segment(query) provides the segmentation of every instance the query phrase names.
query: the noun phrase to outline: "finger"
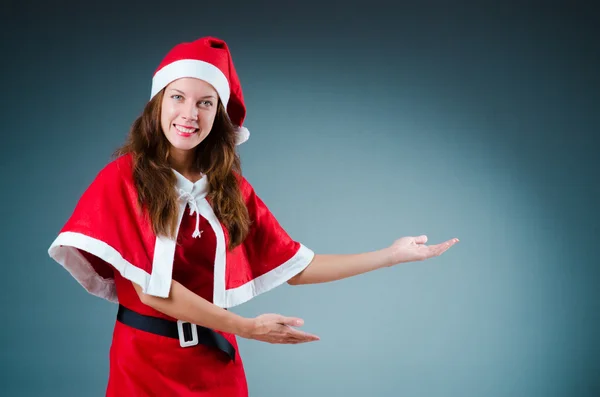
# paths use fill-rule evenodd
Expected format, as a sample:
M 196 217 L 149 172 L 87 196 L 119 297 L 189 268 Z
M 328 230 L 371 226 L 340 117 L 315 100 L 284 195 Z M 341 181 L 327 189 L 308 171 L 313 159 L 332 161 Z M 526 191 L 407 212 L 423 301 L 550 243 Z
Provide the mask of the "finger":
M 290 344 L 296 344 L 304 342 L 300 339 L 291 337 L 288 337 L 284 339 L 283 343 Z
M 300 318 L 290 317 L 281 316 L 278 321 L 279 324 L 290 326 L 301 326 L 304 324 L 304 320 Z
M 295 343 L 293 344 L 305 343 L 314 342 L 320 340 L 319 338 L 288 338 L 286 343 Z
M 294 338 L 305 340 L 317 340 L 321 339 L 318 336 L 299 330 L 292 328 L 288 328 L 287 333 L 288 336 Z
M 415 242 L 418 244 L 424 244 L 428 241 L 428 237 L 425 235 L 422 235 L 415 237 Z
M 453 239 L 446 241 L 446 242 L 435 245 L 429 247 L 432 255 L 436 255 L 438 256 L 445 252 L 447 250 L 452 246 L 458 242 L 458 239 Z
M 301 337 L 293 338 L 291 338 L 295 340 L 299 343 L 304 343 L 308 342 L 319 341 L 320 339 L 320 338 L 314 335 L 310 335 L 310 336 Z
M 445 249 L 446 249 L 450 248 L 458 242 L 459 242 L 458 238 L 454 238 L 449 240 L 439 245 L 441 245 L 445 247 Z
M 307 341 L 296 338 L 285 336 L 280 336 L 276 337 L 268 338 L 268 342 L 274 344 L 295 344 L 307 342 L 309 341 Z
M 319 340 L 317 339 L 310 339 L 310 340 L 294 338 L 290 338 L 287 343 L 292 344 L 296 344 L 313 342 Z

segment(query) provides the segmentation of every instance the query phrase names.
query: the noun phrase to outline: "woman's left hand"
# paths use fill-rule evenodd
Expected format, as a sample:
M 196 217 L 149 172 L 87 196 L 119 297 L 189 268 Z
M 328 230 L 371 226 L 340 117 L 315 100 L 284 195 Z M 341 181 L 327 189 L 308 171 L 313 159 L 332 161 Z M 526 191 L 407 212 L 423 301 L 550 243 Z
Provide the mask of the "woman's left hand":
M 401 263 L 417 261 L 422 261 L 434 257 L 439 256 L 459 241 L 456 237 L 436 245 L 425 245 L 428 240 L 427 235 L 422 235 L 417 237 L 403 237 L 395 241 L 389 248 L 391 265 L 395 265 Z

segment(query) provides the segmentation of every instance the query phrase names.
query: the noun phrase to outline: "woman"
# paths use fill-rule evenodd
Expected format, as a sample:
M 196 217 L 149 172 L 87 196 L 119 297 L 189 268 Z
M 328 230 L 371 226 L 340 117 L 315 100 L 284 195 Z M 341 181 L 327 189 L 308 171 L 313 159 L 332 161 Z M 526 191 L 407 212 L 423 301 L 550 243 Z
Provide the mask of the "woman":
M 226 310 L 286 282 L 293 285 L 329 282 L 404 262 L 422 260 L 439 255 L 459 240 L 454 239 L 432 246 L 426 246 L 427 237 L 403 237 L 381 251 L 352 255 L 317 255 L 288 235 L 242 175 L 235 147 L 249 138 L 249 132 L 242 126 L 246 112 L 241 88 L 226 42 L 208 37 L 175 46 L 166 56 L 153 76 L 151 98 L 140 117 L 133 124 L 127 143 L 117 153 L 117 157 L 102 170 L 80 199 L 72 215 L 48 251 L 90 293 L 119 304 L 110 355 L 110 368 L 107 396 L 246 396 L 248 392 L 244 370 L 237 347 L 236 336 L 273 343 L 303 343 L 318 340 L 317 336 L 293 328 L 302 325 L 301 319 L 274 314 L 245 318 Z

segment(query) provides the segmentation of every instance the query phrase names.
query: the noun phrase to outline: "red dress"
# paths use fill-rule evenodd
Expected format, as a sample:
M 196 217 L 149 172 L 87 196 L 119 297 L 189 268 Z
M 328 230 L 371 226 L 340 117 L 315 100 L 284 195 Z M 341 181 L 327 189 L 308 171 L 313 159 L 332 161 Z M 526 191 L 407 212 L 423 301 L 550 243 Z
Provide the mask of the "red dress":
M 120 304 L 141 314 L 176 320 L 143 304 L 131 282 L 138 283 L 147 294 L 167 297 L 171 278 L 209 301 L 226 308 L 242 303 L 285 282 L 305 268 L 315 255 L 310 250 L 288 236 L 246 180 L 239 175 L 240 186 L 253 224 L 247 240 L 231 252 L 225 249 L 228 239 L 227 231 L 216 219 L 205 196 L 207 192 L 205 180 L 192 184 L 177 173 L 177 188 L 180 194 L 180 224 L 176 241 L 156 237 L 152 232 L 147 217 L 136 211 L 131 158 L 126 155 L 109 164 L 98 176 L 81 198 L 73 214 L 49 249 L 49 255 L 66 268 L 77 281 L 90 293 Z M 135 329 L 116 321 L 110 352 L 110 368 L 106 396 L 144 397 L 149 396 L 246 397 L 248 393 L 245 374 L 235 335 L 218 331 L 236 348 L 235 361 L 216 348 L 200 345 L 182 348 L 178 340 Z

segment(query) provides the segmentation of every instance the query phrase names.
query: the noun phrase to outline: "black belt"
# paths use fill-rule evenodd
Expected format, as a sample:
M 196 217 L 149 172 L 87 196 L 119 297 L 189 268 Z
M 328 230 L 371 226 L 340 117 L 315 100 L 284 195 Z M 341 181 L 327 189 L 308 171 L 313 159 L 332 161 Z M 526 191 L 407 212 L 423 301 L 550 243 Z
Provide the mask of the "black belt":
M 176 322 L 156 317 L 139 314 L 119 304 L 117 316 L 117 320 L 124 324 L 137 329 L 159 335 L 172 338 L 179 339 L 181 347 L 193 346 L 200 344 L 217 348 L 225 353 L 233 360 L 235 360 L 235 349 L 229 341 L 220 334 L 211 329 L 193 324 L 188 322 L 178 321 Z

